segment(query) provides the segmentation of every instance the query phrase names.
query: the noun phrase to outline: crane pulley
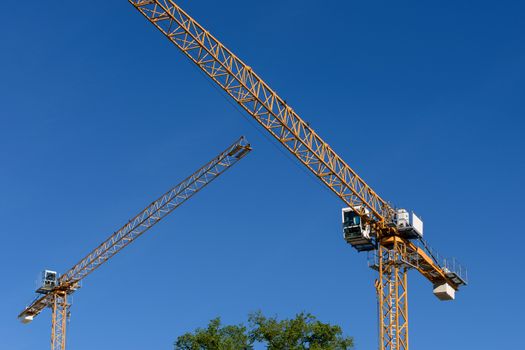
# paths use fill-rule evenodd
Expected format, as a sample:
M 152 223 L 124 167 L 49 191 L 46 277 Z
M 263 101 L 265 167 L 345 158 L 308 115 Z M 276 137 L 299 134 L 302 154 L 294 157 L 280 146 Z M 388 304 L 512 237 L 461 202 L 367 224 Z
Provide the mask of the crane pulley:
M 143 210 L 75 265 L 59 277 L 53 271 L 45 271 L 43 286 L 37 290 L 42 296 L 34 301 L 19 314 L 19 319 L 24 323 L 29 323 L 46 308 L 52 308 L 52 327 L 51 350 L 64 350 L 66 346 L 66 329 L 69 310 L 70 305 L 68 301 L 69 295 L 78 289 L 80 281 L 94 271 L 185 202 L 234 165 L 251 151 L 251 147 L 243 136 L 234 143 L 210 161 L 180 183 L 168 191 Z

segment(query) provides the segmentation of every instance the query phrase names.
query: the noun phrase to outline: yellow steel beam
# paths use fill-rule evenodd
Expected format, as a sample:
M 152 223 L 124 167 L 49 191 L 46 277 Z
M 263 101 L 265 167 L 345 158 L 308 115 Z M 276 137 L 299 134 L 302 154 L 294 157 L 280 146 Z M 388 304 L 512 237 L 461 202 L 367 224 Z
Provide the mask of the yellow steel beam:
M 199 67 L 290 152 L 346 203 L 350 207 L 364 216 L 365 209 L 369 210 L 373 222 L 381 226 L 393 219 L 394 211 L 339 155 L 279 96 L 254 71 L 199 24 L 174 2 L 170 0 L 128 0 L 132 5 L 141 13 L 191 60 Z
M 379 246 L 377 253 L 378 255 L 378 268 L 379 276 L 376 282 L 376 288 L 378 300 L 379 314 L 379 350 L 408 350 L 408 305 L 407 272 L 410 267 L 404 262 L 404 258 L 407 254 L 406 247 L 402 241 L 396 241 L 392 247 Z
M 66 338 L 67 324 L 69 315 L 69 311 L 68 294 L 63 291 L 57 291 L 49 295 L 52 297 L 52 321 L 51 344 L 51 350 L 66 350 Z

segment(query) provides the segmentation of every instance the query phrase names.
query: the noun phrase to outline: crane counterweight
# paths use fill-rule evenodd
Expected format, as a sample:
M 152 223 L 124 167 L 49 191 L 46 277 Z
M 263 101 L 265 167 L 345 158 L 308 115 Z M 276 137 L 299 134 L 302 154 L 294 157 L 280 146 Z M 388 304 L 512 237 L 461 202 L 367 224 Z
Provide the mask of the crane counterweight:
M 32 315 L 22 315 L 24 316 L 20 316 L 19 319 L 23 324 L 27 324 L 31 323 L 34 319 L 34 316 Z
M 447 283 L 444 283 L 439 285 L 435 285 L 433 291 L 434 294 L 439 300 L 444 301 L 450 301 L 455 299 L 455 290 L 451 285 Z

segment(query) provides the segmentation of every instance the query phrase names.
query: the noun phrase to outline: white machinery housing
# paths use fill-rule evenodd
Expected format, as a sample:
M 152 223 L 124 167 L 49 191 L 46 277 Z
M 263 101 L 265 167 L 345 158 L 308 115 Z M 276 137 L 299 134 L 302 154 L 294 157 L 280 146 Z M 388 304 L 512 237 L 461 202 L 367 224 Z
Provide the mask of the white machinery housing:
M 42 294 L 46 294 L 53 290 L 54 288 L 58 286 L 58 273 L 55 271 L 47 270 L 43 270 L 42 275 L 41 282 L 36 292 Z
M 342 217 L 343 235 L 346 242 L 352 245 L 357 251 L 368 251 L 376 249 L 376 245 L 375 241 L 372 237 L 370 224 L 364 222 L 359 214 L 351 208 L 342 208 Z M 368 209 L 364 208 L 365 214 L 368 215 L 369 213 Z M 355 209 L 360 209 L 360 207 Z
M 409 239 L 415 239 L 423 237 L 423 221 L 411 211 L 410 214 L 407 210 L 403 209 L 398 209 L 396 213 L 396 224 L 399 232 L 402 237 Z

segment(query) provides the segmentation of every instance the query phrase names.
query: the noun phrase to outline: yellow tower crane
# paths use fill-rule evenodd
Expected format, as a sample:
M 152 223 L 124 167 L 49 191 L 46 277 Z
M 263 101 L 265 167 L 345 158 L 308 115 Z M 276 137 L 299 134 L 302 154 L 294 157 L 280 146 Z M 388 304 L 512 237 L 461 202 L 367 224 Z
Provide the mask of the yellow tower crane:
M 370 266 L 378 271 L 379 275 L 375 285 L 379 304 L 379 350 L 405 350 L 409 348 L 408 329 L 407 270 L 416 269 L 434 285 L 434 294 L 442 300 L 451 300 L 459 288 L 466 283 L 466 276 L 460 271 L 438 260 L 423 239 L 423 223 L 417 216 L 403 209 L 394 208 L 377 194 L 281 97 L 246 64 L 172 0 L 127 0 L 240 106 L 344 202 L 348 207 L 343 210 L 343 227 L 345 240 L 359 251 L 370 251 L 373 258 Z
M 223 173 L 235 164 L 252 150 L 250 146 L 242 136 L 241 138 L 182 182 L 171 189 L 143 210 L 75 265 L 69 270 L 59 277 L 56 272 L 47 270 L 43 272 L 43 281 L 37 292 L 41 295 L 20 313 L 18 317 L 24 323 L 29 323 L 46 308 L 52 308 L 51 350 L 66 350 L 66 331 L 70 305 L 68 300 L 70 295 L 80 287 L 80 281 L 123 249 Z

